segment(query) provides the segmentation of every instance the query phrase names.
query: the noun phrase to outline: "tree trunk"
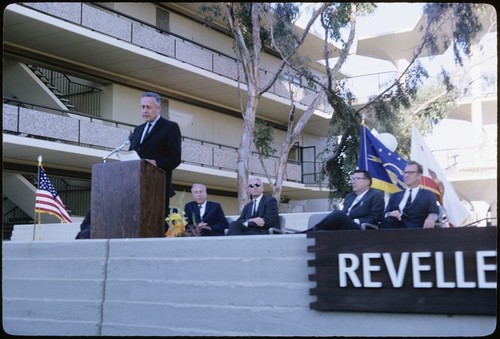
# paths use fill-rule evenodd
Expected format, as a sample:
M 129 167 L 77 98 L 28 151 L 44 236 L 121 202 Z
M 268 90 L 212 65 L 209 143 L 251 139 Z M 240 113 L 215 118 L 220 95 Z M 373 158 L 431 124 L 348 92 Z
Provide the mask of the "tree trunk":
M 240 141 L 240 146 L 238 150 L 237 163 L 238 196 L 239 208 L 240 213 L 245 205 L 249 200 L 247 188 L 248 184 L 249 168 L 249 161 L 251 154 L 251 149 L 253 142 L 253 135 L 256 109 L 259 100 L 255 93 L 255 88 L 249 89 L 253 86 L 250 86 L 248 91 L 249 95 L 243 121 L 244 124 Z
M 282 144 L 279 156 L 279 161 L 276 175 L 276 179 L 273 187 L 273 197 L 280 201 L 282 189 L 283 181 L 285 181 L 287 164 L 288 160 L 288 155 L 295 141 L 299 136 L 310 118 L 319 105 L 323 100 L 325 95 L 324 91 L 320 91 L 306 110 L 301 117 L 294 128 L 290 122 L 285 140 Z

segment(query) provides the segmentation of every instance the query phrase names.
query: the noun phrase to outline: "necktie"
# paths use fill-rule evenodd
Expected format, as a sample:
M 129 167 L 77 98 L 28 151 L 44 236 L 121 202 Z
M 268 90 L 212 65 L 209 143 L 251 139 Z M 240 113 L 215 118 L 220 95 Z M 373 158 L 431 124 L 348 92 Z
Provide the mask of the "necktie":
M 141 143 L 142 143 L 144 139 L 150 132 L 152 127 L 152 123 L 148 123 L 148 126 L 146 127 L 146 131 L 143 135 L 142 140 L 141 138 Z
M 253 201 L 253 208 L 252 217 L 255 217 L 257 214 L 257 201 L 255 198 Z
M 358 195 L 353 202 L 349 208 L 348 207 L 347 215 L 349 215 L 351 210 L 354 206 L 358 204 L 358 203 L 361 199 L 361 197 L 362 196 Z
M 406 203 L 405 208 L 408 208 L 411 202 L 412 198 L 412 191 L 410 188 L 409 193 L 409 195 L 407 200 Z

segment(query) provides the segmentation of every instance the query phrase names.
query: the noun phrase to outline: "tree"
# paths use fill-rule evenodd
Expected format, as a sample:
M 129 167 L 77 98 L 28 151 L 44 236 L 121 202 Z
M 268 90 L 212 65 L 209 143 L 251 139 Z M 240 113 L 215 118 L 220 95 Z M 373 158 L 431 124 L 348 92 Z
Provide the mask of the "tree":
M 276 81 L 282 73 L 286 65 L 292 65 L 304 71 L 300 66 L 302 62 L 296 52 L 305 39 L 311 26 L 327 5 L 326 2 L 313 12 L 310 19 L 303 32 L 298 35 L 293 33 L 293 23 L 299 12 L 299 6 L 294 3 L 225 3 L 225 14 L 224 16 L 220 6 L 216 5 L 201 6 L 200 13 L 204 13 L 209 22 L 215 18 L 226 20 L 230 31 L 235 41 L 235 52 L 244 72 L 247 91 L 246 102 L 241 104 L 242 108 L 243 127 L 237 159 L 238 196 L 240 211 L 247 202 L 248 198 L 246 189 L 248 181 L 249 160 L 254 139 L 254 131 L 257 107 L 261 97 Z M 282 60 L 276 69 L 272 72 L 273 76 L 268 80 L 260 76 L 261 62 L 261 55 L 265 52 L 265 48 L 279 48 Z M 285 146 L 288 150 L 284 157 L 286 160 L 291 146 Z M 272 183 L 274 197 L 274 191 L 277 185 Z M 284 169 L 279 169 L 283 174 L 287 165 Z
M 410 144 L 410 126 L 416 124 L 421 129 L 430 130 L 435 123 L 444 118 L 457 97 L 447 71 L 442 72 L 442 84 L 435 89 L 426 91 L 422 87 L 422 82 L 428 75 L 418 60 L 424 49 L 429 49 L 429 55 L 434 55 L 440 48 L 445 49 L 452 45 L 456 63 L 461 66 L 463 55 L 470 55 L 472 43 L 481 29 L 479 15 L 484 11 L 484 5 L 467 3 L 431 3 L 424 6 L 425 23 L 421 28 L 423 32 L 421 43 L 415 50 L 413 58 L 407 67 L 389 87 L 363 107 L 356 109 L 352 106 L 350 93 L 341 87 L 324 87 L 329 101 L 335 111 L 329 136 L 329 143 L 325 151 L 325 161 L 324 172 L 329 178 L 330 198 L 342 198 L 350 189 L 347 175 L 355 169 L 358 159 L 360 122 L 374 111 L 370 123 L 382 132 L 388 132 L 397 135 L 401 147 L 398 153 L 409 156 Z
M 286 136 L 279 151 L 279 163 L 272 194 L 279 199 L 285 175 L 289 151 L 314 111 L 325 97 L 334 111 L 330 124 L 324 171 L 329 178 L 330 198 L 343 197 L 350 189 L 346 175 L 356 167 L 359 144 L 359 128 L 364 115 L 374 112 L 373 122 L 389 132 L 401 129 L 405 122 L 400 116 L 398 109 L 410 109 L 412 102 L 416 101 L 422 81 L 427 75 L 426 71 L 417 60 L 426 47 L 432 53 L 441 47 L 452 44 L 457 64 L 462 62 L 461 53 L 469 54 L 472 41 L 481 27 L 477 15 L 482 9 L 482 5 L 462 3 L 431 3 L 424 6 L 424 14 L 427 19 L 423 27 L 423 38 L 408 66 L 391 85 L 362 108 L 356 110 L 352 104 L 354 98 L 337 75 L 346 60 L 355 37 L 357 16 L 372 12 L 376 6 L 370 3 L 321 3 L 313 12 L 302 34 L 293 34 L 293 25 L 299 10 L 297 5 L 292 3 L 225 3 L 225 16 L 219 6 L 203 6 L 202 12 L 209 13 L 206 18 L 216 17 L 226 20 L 235 42 L 236 55 L 242 66 L 247 88 L 247 100 L 241 105 L 244 124 L 237 158 L 238 194 L 241 209 L 247 201 L 246 188 L 248 180 L 248 162 L 254 137 L 256 113 L 260 98 L 276 81 L 285 69 L 292 70 L 320 89 L 312 103 L 295 124 L 293 91 L 290 91 L 290 109 Z M 307 60 L 298 56 L 297 51 L 314 22 L 318 19 L 324 30 L 324 76 L 320 77 L 314 75 L 307 66 Z M 267 49 L 279 54 L 281 61 L 272 78 L 264 81 L 259 74 L 261 56 Z M 415 116 L 417 121 L 425 120 L 426 115 L 432 122 L 441 119 L 444 115 L 428 108 L 439 99 L 443 108 L 451 98 L 442 95 L 426 104 L 426 109 L 417 110 Z M 339 58 L 331 66 L 332 42 L 342 45 Z M 443 79 L 448 93 L 452 87 L 448 80 L 449 76 L 443 71 Z M 273 138 L 264 138 L 264 144 L 255 144 L 265 157 L 265 142 Z M 349 28 L 348 39 L 344 41 L 341 33 L 343 28 Z M 444 26 L 451 28 L 444 30 Z
M 279 53 L 282 58 L 290 68 L 303 75 L 312 84 L 317 83 L 321 89 L 307 109 L 302 115 L 296 124 L 294 120 L 293 109 L 293 91 L 290 89 L 290 97 L 292 109 L 289 115 L 286 137 L 282 144 L 279 155 L 279 161 L 276 179 L 273 189 L 273 196 L 280 200 L 282 185 L 285 178 L 286 167 L 290 150 L 301 133 L 314 112 L 323 101 L 325 96 L 330 93 L 325 88 L 331 88 L 334 84 L 341 67 L 345 62 L 354 40 L 356 23 L 356 18 L 359 13 L 370 13 L 373 9 L 372 4 L 360 4 L 356 5 L 349 3 L 339 3 L 321 7 L 320 15 L 322 24 L 325 29 L 324 59 L 326 62 L 326 76 L 323 78 L 314 77 L 312 73 L 301 63 L 301 68 L 285 59 L 283 50 L 276 44 L 272 45 Z M 332 68 L 329 67 L 332 50 L 329 42 L 332 37 L 341 43 L 340 57 Z M 341 41 L 341 29 L 348 25 L 350 25 L 350 32 L 347 41 Z M 330 98 L 328 100 L 331 106 L 335 108 L 332 104 L 336 99 Z

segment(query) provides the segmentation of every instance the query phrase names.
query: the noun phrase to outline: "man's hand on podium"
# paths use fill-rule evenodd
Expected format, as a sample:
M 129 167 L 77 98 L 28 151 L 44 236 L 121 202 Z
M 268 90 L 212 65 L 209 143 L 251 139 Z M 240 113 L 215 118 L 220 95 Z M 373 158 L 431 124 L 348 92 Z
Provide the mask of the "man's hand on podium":
M 149 159 L 144 159 L 147 161 L 156 167 L 157 167 L 157 164 L 155 160 Z

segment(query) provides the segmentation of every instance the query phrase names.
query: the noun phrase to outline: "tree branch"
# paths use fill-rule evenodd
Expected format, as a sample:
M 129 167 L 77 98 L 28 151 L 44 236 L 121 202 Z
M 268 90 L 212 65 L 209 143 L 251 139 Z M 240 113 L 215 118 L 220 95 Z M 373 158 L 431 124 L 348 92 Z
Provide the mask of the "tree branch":
M 281 74 L 285 66 L 289 66 L 293 69 L 295 69 L 291 64 L 290 60 L 294 53 L 291 53 L 288 57 L 284 54 L 276 43 L 275 38 L 274 29 L 273 25 L 270 25 L 272 46 L 279 54 L 282 59 L 278 68 L 276 72 L 273 77 L 269 80 L 267 84 L 261 87 L 259 94 L 262 94 L 268 91 L 271 86 L 276 82 L 278 78 Z M 297 51 L 304 41 L 307 36 L 310 29 L 317 18 L 321 13 L 330 3 L 324 3 L 321 7 L 314 11 L 306 26 L 304 30 L 298 39 L 295 48 L 295 52 Z

